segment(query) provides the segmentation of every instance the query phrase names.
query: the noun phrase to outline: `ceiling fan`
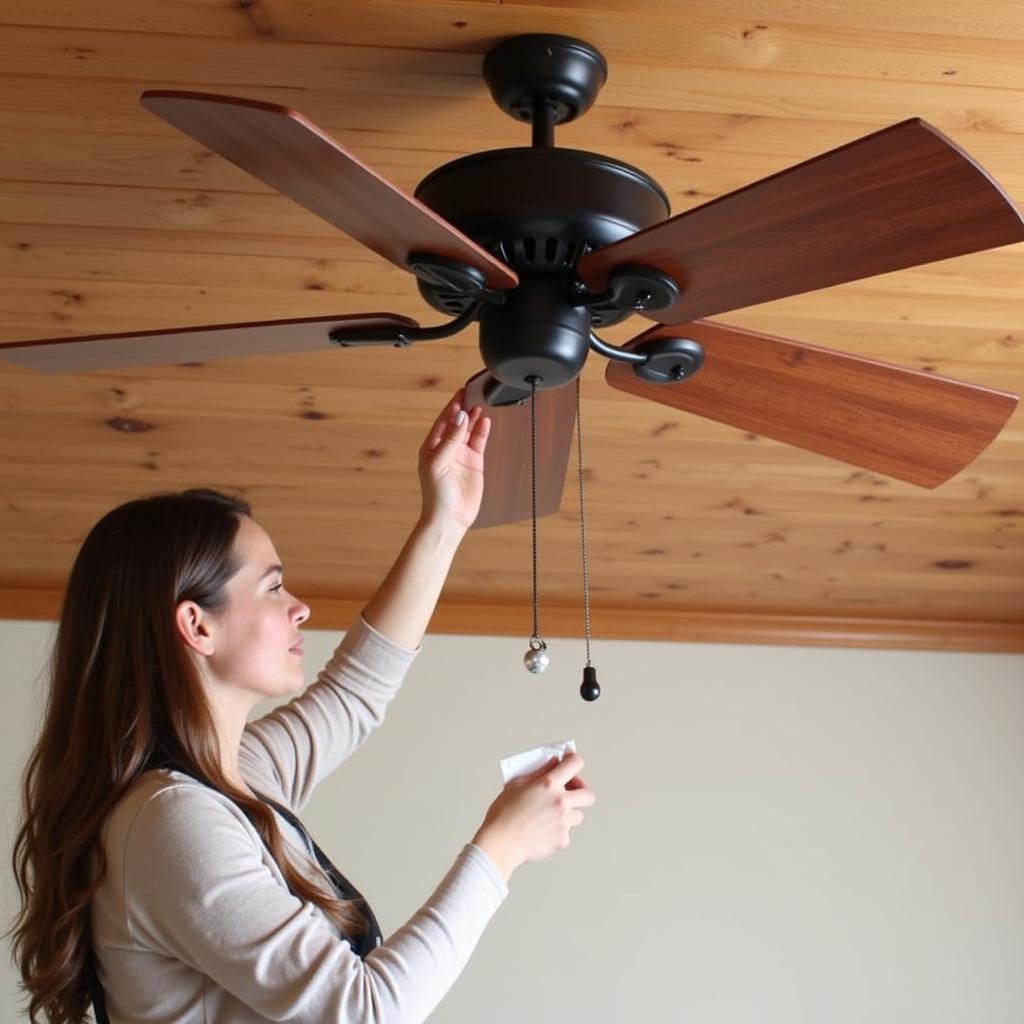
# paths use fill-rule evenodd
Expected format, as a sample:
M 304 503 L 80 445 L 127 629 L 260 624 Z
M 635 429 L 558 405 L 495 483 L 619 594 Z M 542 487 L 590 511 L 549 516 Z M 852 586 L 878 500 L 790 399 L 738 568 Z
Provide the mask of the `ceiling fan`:
M 281 105 L 182 91 L 147 91 L 140 99 L 149 110 L 413 274 L 427 303 L 453 319 L 434 328 L 391 313 L 309 318 L 2 344 L 0 357 L 38 370 L 63 372 L 341 347 L 405 345 L 450 336 L 476 321 L 484 370 L 467 383 L 467 404 L 487 404 L 493 421 L 485 499 L 477 527 L 530 517 L 529 398 L 538 419 L 537 515 L 556 511 L 561 501 L 576 410 L 574 382 L 591 350 L 609 359 L 606 378 L 612 387 L 921 486 L 934 487 L 962 469 L 992 441 L 1017 406 L 1012 394 L 705 320 L 707 316 L 823 287 L 1024 240 L 1024 221 L 999 186 L 957 146 L 920 119 L 905 120 L 671 218 L 667 195 L 648 174 L 610 157 L 554 146 L 554 127 L 586 113 L 606 79 L 607 63 L 594 46 L 562 35 L 531 34 L 509 38 L 486 53 L 482 74 L 501 110 L 531 125 L 532 145 L 482 152 L 454 160 L 430 173 L 409 197 L 299 114 Z M 657 323 L 624 346 L 610 345 L 594 332 L 636 313 Z

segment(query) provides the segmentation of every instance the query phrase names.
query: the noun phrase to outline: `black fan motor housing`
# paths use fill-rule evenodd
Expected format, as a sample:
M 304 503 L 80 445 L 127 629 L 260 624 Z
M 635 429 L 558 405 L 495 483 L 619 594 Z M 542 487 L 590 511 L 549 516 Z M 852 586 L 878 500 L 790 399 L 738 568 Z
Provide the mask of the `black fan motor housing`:
M 576 262 L 585 252 L 610 244 L 664 220 L 671 213 L 667 195 L 652 178 L 630 165 L 599 154 L 556 147 L 518 147 L 483 152 L 452 161 L 429 174 L 417 187 L 415 197 L 516 271 L 573 274 Z M 453 312 L 453 307 L 428 286 L 422 290 L 427 301 L 442 312 Z
M 415 197 L 521 275 L 521 285 L 506 293 L 504 306 L 484 306 L 480 315 L 482 356 L 491 373 L 507 383 L 522 386 L 530 376 L 542 381 L 539 388 L 557 387 L 574 379 L 587 357 L 591 327 L 608 325 L 626 314 L 604 309 L 591 311 L 580 305 L 575 266 L 581 256 L 662 221 L 671 213 L 668 198 L 655 180 L 628 164 L 597 154 L 555 147 L 521 147 L 482 152 L 452 161 L 429 174 L 416 189 Z M 461 290 L 419 279 L 419 290 L 429 304 L 447 315 L 459 316 L 475 299 Z

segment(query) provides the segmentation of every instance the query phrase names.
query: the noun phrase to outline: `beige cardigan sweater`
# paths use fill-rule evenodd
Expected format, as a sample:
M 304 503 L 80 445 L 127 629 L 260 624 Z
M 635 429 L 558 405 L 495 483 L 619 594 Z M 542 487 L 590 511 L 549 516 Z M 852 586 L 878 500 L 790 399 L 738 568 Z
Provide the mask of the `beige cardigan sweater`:
M 362 961 L 317 908 L 294 897 L 256 831 L 233 802 L 181 773 L 160 770 L 145 773 L 113 810 L 102 832 L 108 869 L 92 902 L 93 939 L 112 1024 L 244 1024 L 267 1021 L 309 1024 L 411 1024 L 425 1020 L 454 981 L 508 890 L 490 859 L 478 847 L 467 844 L 427 903 Z M 415 654 L 396 646 L 361 620 L 350 630 L 315 682 L 291 702 L 246 727 L 239 765 L 250 787 L 296 812 L 306 804 L 315 786 L 357 748 L 381 719 Z M 313 878 L 324 879 L 297 832 L 278 815 L 277 822 L 295 862 Z

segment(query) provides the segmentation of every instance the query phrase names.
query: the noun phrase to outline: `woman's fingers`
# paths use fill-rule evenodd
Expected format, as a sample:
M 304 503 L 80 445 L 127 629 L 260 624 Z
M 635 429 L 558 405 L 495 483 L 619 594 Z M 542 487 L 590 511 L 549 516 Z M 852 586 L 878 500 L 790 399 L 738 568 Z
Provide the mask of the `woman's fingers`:
M 454 418 L 448 425 L 441 440 L 439 456 L 434 462 L 435 466 L 449 463 L 468 436 L 470 428 L 470 416 L 458 406 Z
M 549 779 L 552 784 L 556 784 L 566 788 L 571 780 L 578 776 L 584 764 L 582 757 L 574 752 L 570 752 L 547 773 Z
M 471 415 L 475 414 L 475 418 L 471 420 L 472 428 L 468 443 L 471 448 L 481 455 L 485 450 L 491 427 L 492 422 L 490 418 L 484 415 L 482 407 L 476 406 L 472 411 Z
M 446 430 L 453 421 L 462 407 L 465 391 L 460 388 L 452 397 L 438 415 L 427 434 L 423 447 L 424 451 L 432 451 L 437 449 L 444 437 Z
M 443 442 L 455 440 L 466 443 L 475 451 L 480 454 L 484 452 L 492 421 L 483 415 L 483 407 L 477 406 L 467 410 L 463 410 L 459 402 L 453 400 L 432 426 L 422 447 L 423 452 L 429 454 L 437 451 Z M 463 411 L 467 412 L 467 418 L 460 423 L 459 418 Z
M 592 805 L 596 799 L 596 795 L 587 785 L 580 775 L 584 762 L 578 753 L 570 752 L 560 762 L 557 758 L 553 758 L 533 775 L 534 779 L 544 779 L 552 790 L 563 789 L 571 796 L 570 805 L 574 807 L 584 807 Z
M 491 419 L 485 416 L 482 406 L 476 406 L 466 411 L 468 416 L 464 433 L 457 422 L 458 415 L 463 409 L 466 389 L 460 389 L 451 399 L 437 417 L 431 427 L 421 448 L 422 453 L 429 455 L 437 452 L 444 442 L 452 441 L 465 442 L 478 454 L 482 454 L 485 450 L 491 426 Z
M 545 776 L 555 767 L 559 764 L 559 760 L 557 756 L 552 755 L 544 765 L 530 774 L 523 777 L 524 781 L 529 781 L 541 778 Z

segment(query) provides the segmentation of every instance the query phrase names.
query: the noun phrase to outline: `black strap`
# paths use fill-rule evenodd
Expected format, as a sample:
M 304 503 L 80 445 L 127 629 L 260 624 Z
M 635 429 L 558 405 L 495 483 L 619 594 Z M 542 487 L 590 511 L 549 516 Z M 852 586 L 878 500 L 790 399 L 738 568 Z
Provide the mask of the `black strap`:
M 86 976 L 90 991 L 90 995 L 93 1007 L 93 1013 L 95 1024 L 111 1024 L 107 1013 L 104 993 L 97 974 L 93 955 L 90 951 L 86 966 Z
M 319 865 L 331 882 L 333 887 L 340 898 L 357 902 L 366 919 L 367 929 L 358 940 L 347 936 L 343 936 L 354 951 L 363 959 L 382 942 L 382 934 L 376 918 L 364 897 L 341 873 L 316 843 L 308 831 L 291 811 L 260 793 L 255 793 L 261 800 L 271 806 L 303 836 Z
M 302 835 L 317 862 L 329 879 L 339 898 L 357 902 L 366 919 L 367 927 L 363 935 L 358 937 L 342 936 L 359 958 L 364 958 L 382 942 L 382 935 L 379 924 L 366 900 L 352 884 L 345 878 L 316 843 L 308 831 L 291 811 L 257 791 L 256 796 L 275 810 Z M 105 995 L 97 973 L 94 954 L 90 953 L 86 965 L 86 976 L 90 991 L 94 1016 L 96 1024 L 111 1024 L 106 1010 Z M 190 773 L 174 768 L 175 770 L 194 778 Z M 294 891 L 289 887 L 289 891 L 294 895 Z

